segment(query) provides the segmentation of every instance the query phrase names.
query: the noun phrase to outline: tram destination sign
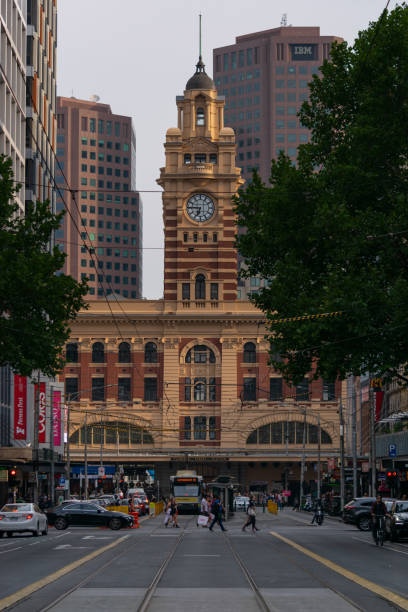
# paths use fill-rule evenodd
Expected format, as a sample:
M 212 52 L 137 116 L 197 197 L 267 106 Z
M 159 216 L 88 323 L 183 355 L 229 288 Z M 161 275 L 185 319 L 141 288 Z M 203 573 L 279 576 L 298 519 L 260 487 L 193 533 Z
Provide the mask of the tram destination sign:
M 312 61 L 317 59 L 317 50 L 318 44 L 302 44 L 290 44 L 291 53 L 291 57 L 292 61 Z

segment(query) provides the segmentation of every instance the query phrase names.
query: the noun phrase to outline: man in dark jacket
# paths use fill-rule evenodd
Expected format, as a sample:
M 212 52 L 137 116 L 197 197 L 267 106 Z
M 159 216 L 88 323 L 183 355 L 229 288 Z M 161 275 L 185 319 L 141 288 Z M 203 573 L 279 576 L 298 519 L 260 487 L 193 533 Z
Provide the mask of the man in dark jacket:
M 209 528 L 209 531 L 212 531 L 214 526 L 217 521 L 222 531 L 228 531 L 224 528 L 222 520 L 222 515 L 223 507 L 221 502 L 220 501 L 219 496 L 215 496 L 213 501 L 211 505 L 211 512 L 214 516 Z
M 382 499 L 381 495 L 377 495 L 376 500 L 371 506 L 372 528 L 372 532 L 374 540 L 377 544 L 377 525 L 379 518 L 385 518 L 388 514 L 387 509 Z

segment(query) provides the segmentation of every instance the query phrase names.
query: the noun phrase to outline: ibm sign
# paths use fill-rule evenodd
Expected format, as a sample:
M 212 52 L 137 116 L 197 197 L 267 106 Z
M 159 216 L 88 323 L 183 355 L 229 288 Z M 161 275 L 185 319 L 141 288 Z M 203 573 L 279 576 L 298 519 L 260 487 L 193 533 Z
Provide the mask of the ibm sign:
M 300 61 L 317 60 L 317 50 L 318 44 L 290 44 L 291 52 L 291 57 L 292 61 Z

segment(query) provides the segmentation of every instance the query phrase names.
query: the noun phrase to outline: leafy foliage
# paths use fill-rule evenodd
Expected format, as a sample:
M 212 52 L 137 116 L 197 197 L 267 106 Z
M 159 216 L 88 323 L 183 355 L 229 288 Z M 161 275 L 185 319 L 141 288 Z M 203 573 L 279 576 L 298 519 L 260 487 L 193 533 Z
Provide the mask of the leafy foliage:
M 320 77 L 315 75 L 310 86 L 310 100 L 304 103 L 299 114 L 301 123 L 311 131 L 310 143 L 299 146 L 297 167 L 283 153 L 271 166 L 270 185 L 264 185 L 255 172 L 253 182 L 239 192 L 236 201 L 238 224 L 248 229 L 237 239 L 237 245 L 245 260 L 247 276 L 260 275 L 269 281 L 269 286 L 252 299 L 269 319 L 343 310 L 343 316 L 288 323 L 270 324 L 271 362 L 291 382 L 297 383 L 310 371 L 327 379 L 371 372 L 390 377 L 407 361 L 408 349 L 408 81 L 408 7 L 404 4 L 389 12 L 384 11 L 379 20 L 360 33 L 352 48 L 345 43 L 332 45 L 331 61 L 323 64 Z M 285 358 L 282 363 L 271 357 L 277 350 Z
M 47 375 L 53 376 L 63 368 L 62 348 L 69 336 L 69 322 L 74 319 L 79 309 L 85 307 L 83 297 L 87 291 L 86 281 L 79 283 L 71 277 L 60 273 L 66 256 L 57 246 L 50 250 L 49 246 L 53 231 L 59 228 L 63 213 L 56 215 L 52 214 L 47 203 L 38 203 L 26 210 L 25 216 L 19 216 L 19 207 L 13 198 L 20 186 L 14 186 L 10 159 L 0 155 L 0 361 L 0 365 L 9 364 L 14 371 L 27 376 L 38 369 Z

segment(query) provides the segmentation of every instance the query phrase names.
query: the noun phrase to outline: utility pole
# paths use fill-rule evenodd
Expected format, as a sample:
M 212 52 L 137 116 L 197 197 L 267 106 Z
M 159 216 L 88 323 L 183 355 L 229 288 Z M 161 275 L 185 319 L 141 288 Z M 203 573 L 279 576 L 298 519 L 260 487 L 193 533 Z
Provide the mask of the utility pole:
M 54 452 L 54 399 L 53 388 L 51 388 L 50 407 L 50 470 L 50 493 L 51 503 L 53 507 L 55 504 L 55 475 Z
M 341 510 L 343 510 L 345 501 L 345 481 L 344 460 L 345 462 L 344 453 L 344 429 L 343 408 L 342 399 L 340 395 L 339 402 L 339 414 L 340 436 L 340 488 L 341 506 Z
M 371 496 L 375 497 L 376 493 L 376 484 L 377 480 L 376 469 L 376 457 L 375 424 L 374 416 L 375 412 L 375 396 L 372 388 L 370 388 L 369 415 L 370 437 L 370 457 L 371 479 Z
M 85 411 L 84 434 L 85 438 L 84 449 L 84 473 L 85 479 L 84 477 L 85 485 L 85 498 L 87 501 L 88 497 L 88 461 L 87 450 L 88 438 L 87 415 L 87 411 Z
M 306 405 L 304 408 L 304 422 L 303 431 L 302 446 L 303 446 L 301 466 L 300 482 L 299 503 L 299 511 L 302 506 L 302 500 L 304 493 L 304 483 L 305 461 L 305 457 L 306 435 Z
M 321 434 L 320 415 L 318 415 L 318 452 L 317 473 L 317 498 L 320 499 L 321 495 Z
M 353 479 L 353 496 L 354 498 L 358 497 L 358 481 L 357 458 L 357 426 L 356 403 L 355 382 L 355 378 L 356 377 L 352 376 L 352 457 Z
M 38 371 L 37 379 L 37 383 L 35 389 L 34 416 L 33 427 L 33 437 L 34 435 L 33 444 L 33 469 L 35 477 L 34 484 L 34 493 L 33 497 L 34 503 L 38 503 L 39 497 L 39 493 L 38 489 L 39 485 L 39 418 L 40 390 L 40 371 Z

